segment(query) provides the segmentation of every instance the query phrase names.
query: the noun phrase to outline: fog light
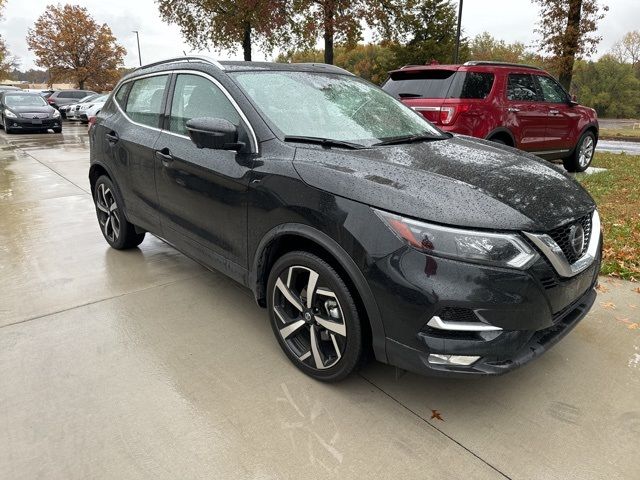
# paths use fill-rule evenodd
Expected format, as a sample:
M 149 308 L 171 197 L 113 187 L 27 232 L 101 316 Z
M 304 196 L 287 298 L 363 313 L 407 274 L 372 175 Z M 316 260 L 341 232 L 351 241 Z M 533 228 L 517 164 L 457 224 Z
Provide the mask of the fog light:
M 481 356 L 473 356 L 451 355 L 434 354 L 430 354 L 428 358 L 428 362 L 433 364 L 444 365 L 451 365 L 468 366 L 476 362 Z

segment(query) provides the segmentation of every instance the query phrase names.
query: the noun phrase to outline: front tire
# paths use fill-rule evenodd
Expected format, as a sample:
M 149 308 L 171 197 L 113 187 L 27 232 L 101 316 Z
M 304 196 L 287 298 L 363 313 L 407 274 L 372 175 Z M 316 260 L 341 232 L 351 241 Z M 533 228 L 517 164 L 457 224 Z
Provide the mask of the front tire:
M 580 138 L 573 152 L 570 156 L 563 159 L 563 164 L 566 170 L 570 172 L 584 172 L 590 165 L 594 155 L 596 142 L 595 134 L 590 131 L 586 131 Z
M 138 246 L 144 239 L 145 233 L 137 233 L 134 225 L 128 222 L 124 215 L 122 208 L 123 203 L 118 192 L 113 183 L 107 176 L 103 175 L 98 178 L 94 187 L 93 197 L 100 229 L 105 239 L 111 247 L 119 250 L 130 249 Z
M 271 324 L 278 343 L 294 365 L 308 375 L 320 381 L 335 382 L 343 379 L 357 369 L 363 357 L 363 338 L 360 320 L 354 298 L 342 278 L 327 262 L 309 252 L 295 251 L 286 254 L 276 261 L 270 272 L 267 288 L 267 302 Z
M 54 133 L 58 134 L 62 133 L 62 127 L 58 128 L 54 128 L 53 131 Z

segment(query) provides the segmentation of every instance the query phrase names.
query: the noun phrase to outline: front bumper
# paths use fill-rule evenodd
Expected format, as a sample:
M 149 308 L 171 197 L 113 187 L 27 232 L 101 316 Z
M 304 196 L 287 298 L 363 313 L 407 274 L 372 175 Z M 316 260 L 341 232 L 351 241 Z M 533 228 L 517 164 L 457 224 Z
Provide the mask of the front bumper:
M 387 359 L 389 363 L 402 369 L 422 374 L 456 376 L 502 374 L 514 369 L 538 357 L 565 336 L 588 312 L 595 300 L 596 294 L 595 288 L 600 264 L 600 253 L 591 265 L 581 273 L 569 279 L 559 277 L 545 258 L 541 258 L 527 271 L 489 267 L 429 256 L 406 247 L 378 261 L 370 272 L 369 281 L 374 290 L 382 316 L 385 330 Z M 447 309 L 471 312 L 480 323 L 500 328 L 492 331 L 454 331 L 444 330 L 428 325 L 429 321 Z M 440 361 L 429 355 L 479 357 L 469 365 L 458 365 Z
M 13 130 L 38 130 L 62 127 L 61 118 L 34 119 L 17 117 L 19 118 L 6 118 L 5 121 L 7 126 Z

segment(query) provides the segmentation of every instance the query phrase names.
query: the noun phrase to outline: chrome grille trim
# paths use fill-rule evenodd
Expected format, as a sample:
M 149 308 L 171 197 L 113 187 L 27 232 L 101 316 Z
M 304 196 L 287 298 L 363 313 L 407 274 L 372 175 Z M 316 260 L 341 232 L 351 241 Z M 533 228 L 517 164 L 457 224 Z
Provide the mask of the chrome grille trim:
M 563 277 L 571 277 L 580 273 L 590 266 L 598 255 L 598 248 L 601 237 L 601 227 L 600 218 L 597 210 L 593 210 L 590 236 L 588 246 L 584 254 L 572 264 L 569 263 L 565 255 L 559 245 L 547 234 L 543 234 L 523 232 L 525 236 L 539 248 L 552 265 L 558 274 Z

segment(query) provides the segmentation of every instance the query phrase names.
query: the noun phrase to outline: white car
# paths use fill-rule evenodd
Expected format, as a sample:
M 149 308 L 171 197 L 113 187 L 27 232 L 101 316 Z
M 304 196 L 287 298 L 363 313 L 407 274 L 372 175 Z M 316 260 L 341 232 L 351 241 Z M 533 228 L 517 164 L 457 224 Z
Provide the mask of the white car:
M 109 94 L 107 93 L 96 98 L 89 103 L 83 104 L 77 114 L 82 123 L 88 123 L 90 118 L 97 115 L 106 102 Z
M 80 120 L 79 111 L 85 109 L 88 104 L 95 99 L 102 96 L 101 94 L 92 94 L 83 98 L 77 103 L 65 106 L 61 106 L 60 109 L 61 113 L 64 114 L 65 118 L 69 120 Z

